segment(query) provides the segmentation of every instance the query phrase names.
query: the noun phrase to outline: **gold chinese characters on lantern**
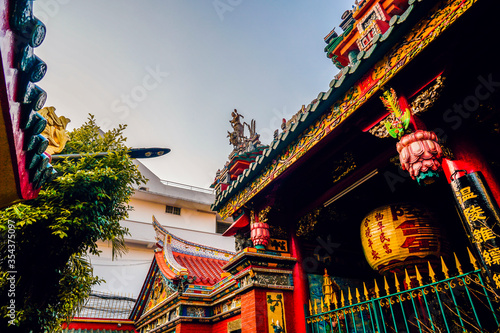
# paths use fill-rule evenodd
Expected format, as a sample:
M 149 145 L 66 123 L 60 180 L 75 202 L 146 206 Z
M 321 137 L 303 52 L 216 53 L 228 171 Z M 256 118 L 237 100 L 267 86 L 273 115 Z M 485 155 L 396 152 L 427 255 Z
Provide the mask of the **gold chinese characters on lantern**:
M 444 244 L 443 235 L 435 219 L 429 210 L 418 205 L 405 203 L 403 204 L 393 204 L 377 208 L 368 214 L 363 220 L 361 226 L 361 239 L 365 256 L 370 266 L 382 274 L 388 271 L 393 271 L 418 264 L 424 261 L 436 259 L 444 254 Z

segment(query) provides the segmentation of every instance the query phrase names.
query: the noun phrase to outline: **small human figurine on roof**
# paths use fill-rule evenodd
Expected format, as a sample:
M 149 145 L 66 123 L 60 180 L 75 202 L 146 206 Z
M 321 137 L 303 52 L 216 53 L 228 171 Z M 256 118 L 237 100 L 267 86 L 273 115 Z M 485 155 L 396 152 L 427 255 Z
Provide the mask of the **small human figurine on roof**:
M 244 118 L 244 116 L 238 113 L 236 108 L 234 110 L 231 115 L 232 115 L 232 119 L 230 121 L 232 127 L 234 132 L 236 132 L 239 138 L 243 138 L 244 136 L 244 127 L 240 120 L 240 118 Z
M 235 151 L 239 153 L 246 151 L 253 151 L 257 147 L 261 146 L 260 135 L 256 131 L 256 127 L 255 120 L 251 120 L 250 124 L 245 122 L 241 122 L 241 118 L 245 118 L 235 109 L 231 114 L 232 118 L 230 121 L 233 131 L 228 133 L 227 137 L 228 137 L 230 142 L 234 147 Z M 249 137 L 245 136 L 245 125 L 248 129 L 249 133 Z

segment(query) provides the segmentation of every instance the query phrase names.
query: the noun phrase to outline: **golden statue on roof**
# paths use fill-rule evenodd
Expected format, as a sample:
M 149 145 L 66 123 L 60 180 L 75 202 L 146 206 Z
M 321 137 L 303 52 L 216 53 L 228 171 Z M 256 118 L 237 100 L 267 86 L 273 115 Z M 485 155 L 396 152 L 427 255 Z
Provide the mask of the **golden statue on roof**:
M 63 116 L 57 116 L 55 112 L 56 108 L 51 106 L 52 107 L 46 107 L 38 111 L 47 121 L 47 124 L 44 130 L 41 134 L 48 139 L 49 143 L 46 153 L 53 155 L 59 153 L 64 149 L 65 145 L 69 139 L 69 136 L 66 129 L 67 125 L 71 120 Z

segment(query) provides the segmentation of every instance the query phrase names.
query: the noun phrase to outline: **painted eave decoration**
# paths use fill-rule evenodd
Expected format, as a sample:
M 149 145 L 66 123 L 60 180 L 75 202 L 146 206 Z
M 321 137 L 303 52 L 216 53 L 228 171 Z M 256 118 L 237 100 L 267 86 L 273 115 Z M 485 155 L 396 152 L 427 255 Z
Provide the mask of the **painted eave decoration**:
M 235 253 L 189 242 L 179 238 L 172 234 L 153 217 L 153 224 L 158 242 L 153 260 L 138 298 L 129 318 L 139 326 L 143 325 L 153 318 L 165 317 L 168 313 L 168 322 L 156 323 L 170 329 L 176 320 L 183 320 L 190 317 L 182 313 L 178 309 L 194 304 L 212 307 L 217 302 L 235 291 L 239 286 L 231 274 L 223 271 L 223 267 L 232 259 Z M 176 316 L 171 317 L 174 311 Z
M 331 81 L 329 91 L 320 93 L 314 103 L 309 104 L 300 118 L 288 131 L 282 132 L 278 136 L 255 162 L 223 191 L 217 197 L 211 208 L 223 218 L 229 217 L 280 175 L 357 110 L 417 55 L 439 36 L 478 0 L 444 0 L 437 3 L 430 0 L 408 0 L 408 7 L 403 14 L 390 20 L 390 26 L 384 34 L 375 36 L 369 49 L 358 53 L 357 62 L 350 67 L 344 67 L 339 76 Z
M 45 63 L 34 54 L 34 49 L 42 43 L 46 32 L 45 25 L 33 15 L 32 1 L 24 0 L 16 1 L 1 1 L 0 6 L 0 12 L 2 23 L 0 30 L 0 54 L 1 58 L 0 93 L 0 108 L 1 112 L 0 123 L 0 173 L 2 177 L 0 184 L 0 208 L 21 201 L 36 198 L 41 186 L 55 176 L 55 172 L 50 163 L 51 155 L 44 153 L 49 141 L 41 134 L 45 127 L 47 122 L 37 111 L 43 107 L 46 99 L 46 93 L 35 84 L 43 78 L 47 67 Z
M 192 284 L 201 285 L 213 286 L 221 279 L 222 267 L 234 256 L 233 252 L 222 250 L 190 242 L 179 238 L 169 232 L 153 217 L 153 224 L 156 234 L 156 238 L 162 241 L 163 246 L 161 251 L 155 251 L 155 256 L 162 272 L 166 278 L 173 279 L 185 278 L 190 280 Z

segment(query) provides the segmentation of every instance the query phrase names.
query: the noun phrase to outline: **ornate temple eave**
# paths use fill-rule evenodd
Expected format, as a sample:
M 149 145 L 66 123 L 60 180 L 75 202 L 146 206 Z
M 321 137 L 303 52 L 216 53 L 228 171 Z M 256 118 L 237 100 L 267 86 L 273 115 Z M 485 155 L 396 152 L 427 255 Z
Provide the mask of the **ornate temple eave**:
M 137 316 L 130 316 L 130 319 L 134 320 L 136 328 L 140 329 L 145 326 L 156 321 L 170 312 L 181 307 L 194 306 L 211 307 L 221 303 L 226 302 L 234 297 L 241 292 L 235 280 L 230 279 L 222 281 L 223 283 L 216 285 L 209 294 L 201 294 L 190 292 L 191 289 L 198 287 L 195 285 L 189 285 L 184 293 L 175 293 L 152 308 L 141 314 L 139 311 Z M 154 329 L 150 332 L 162 332 L 175 326 L 182 322 L 216 322 L 223 318 L 236 315 L 241 311 L 239 306 L 216 315 L 199 318 L 180 315 L 173 320 Z
M 204 299 L 206 301 L 210 301 L 210 302 L 214 301 L 214 296 L 215 296 L 219 293 L 223 292 L 223 291 L 232 287 L 236 284 L 237 284 L 237 281 L 233 279 L 232 281 L 224 281 L 224 283 L 216 285 L 211 289 L 205 293 L 203 294 L 198 292 L 195 285 L 190 285 L 185 289 L 187 290 L 183 293 L 183 297 L 196 298 Z
M 129 318 L 139 326 L 143 326 L 160 318 L 170 311 L 177 310 L 181 305 L 209 307 L 222 298 L 236 295 L 234 291 L 238 288 L 237 281 L 229 274 L 224 274 L 220 267 L 231 259 L 235 253 L 190 242 L 177 237 L 171 233 L 156 220 L 153 215 L 153 223 L 159 247 L 155 251 L 152 263 L 136 303 Z M 173 323 L 182 318 L 179 313 Z M 171 322 L 166 326 L 171 327 Z
M 223 267 L 224 270 L 229 272 L 235 276 L 248 267 L 253 266 L 270 267 L 274 268 L 277 267 L 285 269 L 291 268 L 297 260 L 288 253 L 276 253 L 270 254 L 265 251 L 260 251 L 253 248 L 247 248 L 240 252 Z
M 181 316 L 169 323 L 158 327 L 147 332 L 152 333 L 175 332 L 169 330 L 182 323 L 210 323 L 217 322 L 222 319 L 225 318 L 237 315 L 237 314 L 241 313 L 241 307 L 237 307 L 239 308 L 232 309 L 223 313 L 210 317 L 205 317 L 201 318 L 186 316 Z M 145 326 L 150 322 L 154 321 L 154 319 L 136 326 L 140 329 Z
M 170 280 L 174 280 L 178 278 L 180 275 L 170 269 L 170 268 L 165 260 L 162 252 L 155 252 L 155 257 L 154 255 L 157 264 L 158 264 L 159 269 L 164 277 Z M 183 271 L 186 271 L 185 267 Z M 184 274 L 185 275 L 188 273 Z
M 38 111 L 42 108 L 46 98 L 46 93 L 35 84 L 44 77 L 47 67 L 45 63 L 35 55 L 34 49 L 43 43 L 46 31 L 45 25 L 39 20 L 33 16 L 33 6 L 32 1 L 1 1 L 0 6 L 0 14 L 3 19 L 0 29 L 0 129 L 0 173 L 2 177 L 0 184 L 0 208 L 20 202 L 36 198 L 40 190 L 41 186 L 55 177 L 55 171 L 50 163 L 51 156 L 45 151 L 49 142 L 42 134 L 47 122 Z
M 245 228 L 250 224 L 250 220 L 247 214 L 241 214 L 226 230 L 223 234 L 223 236 L 234 236 L 238 231 L 239 230 Z
M 214 257 L 221 258 L 227 262 L 235 253 L 230 251 L 220 249 L 187 241 L 176 236 L 171 233 L 164 227 L 160 223 L 154 216 L 152 216 L 153 222 L 153 226 L 156 233 L 156 239 L 164 244 L 164 238 L 169 235 L 173 241 L 175 241 L 187 251 L 192 254 L 195 254 L 201 251 L 212 253 Z
M 211 209 L 218 212 L 222 218 L 230 217 L 271 183 L 277 179 L 292 165 L 300 161 L 301 157 L 342 123 L 370 99 L 414 58 L 439 36 L 478 0 L 445 0 L 437 3 L 427 0 L 418 2 L 414 1 L 397 20 L 391 20 L 391 26 L 384 34 L 377 37 L 368 51 L 360 53 L 357 63 L 351 67 L 344 67 L 341 78 L 332 80 L 329 91 L 320 93 L 315 103 L 309 105 L 300 119 L 287 131 L 280 134 L 270 145 L 259 158 L 224 191 L 219 195 Z

